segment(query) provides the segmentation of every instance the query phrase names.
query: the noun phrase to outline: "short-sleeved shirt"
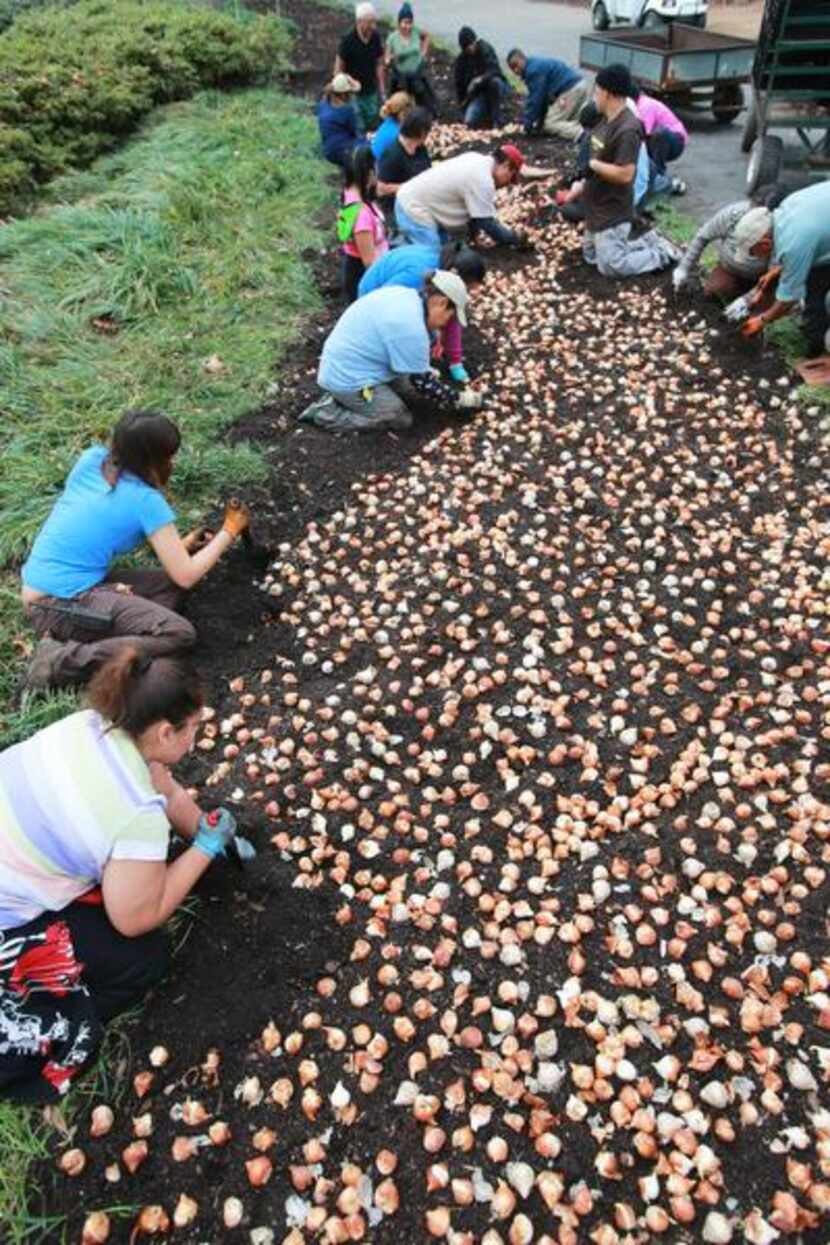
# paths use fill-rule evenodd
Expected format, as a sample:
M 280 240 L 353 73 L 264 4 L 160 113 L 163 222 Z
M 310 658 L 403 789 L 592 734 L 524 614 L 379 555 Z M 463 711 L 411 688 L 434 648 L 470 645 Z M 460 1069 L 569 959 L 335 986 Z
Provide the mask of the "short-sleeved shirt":
M 438 248 L 423 244 L 414 244 L 397 247 L 389 251 L 366 270 L 358 287 L 358 296 L 362 297 L 377 289 L 390 285 L 402 286 L 418 290 L 422 288 L 426 273 L 440 268 L 440 252 Z
M 781 264 L 783 270 L 777 288 L 777 298 L 784 303 L 805 298 L 809 273 L 816 266 L 830 264 L 830 182 L 823 182 L 791 194 L 773 213 L 774 264 Z
M 53 724 L 24 741 L 0 753 L 0 930 L 13 929 L 49 911 L 59 911 L 99 882 L 109 860 L 165 861 L 170 833 L 165 798 L 154 789 L 147 764 L 132 739 L 120 729 L 107 730 L 108 724 L 93 710 L 80 711 Z
M 427 372 L 430 366 L 430 341 L 421 297 L 417 291 L 396 286 L 388 286 L 357 300 L 341 316 L 324 345 L 318 370 L 317 383 L 324 389 L 335 392 L 357 392 L 366 387 L 388 382 L 396 377 Z
M 587 175 L 583 193 L 586 227 L 590 232 L 600 232 L 632 219 L 633 213 L 634 182 L 623 185 L 612 184 L 591 171 Z M 603 120 L 592 130 L 590 157 L 611 164 L 622 166 L 633 165 L 636 169 L 642 136 L 642 127 L 638 117 L 627 106 L 611 121 Z
M 384 254 L 388 248 L 384 218 L 380 208 L 367 203 L 363 203 L 355 221 L 351 239 L 342 246 L 345 254 L 359 258 L 360 254 L 354 240 L 354 235 L 360 232 L 370 232 L 376 256 Z M 354 204 L 360 202 L 358 191 L 354 188 L 348 188 L 344 193 L 343 200 L 345 205 Z
M 400 130 L 400 123 L 397 117 L 388 116 L 384 119 L 371 140 L 371 148 L 376 161 L 380 161 L 385 153 L 398 137 Z
M 401 185 L 411 180 L 431 167 L 431 158 L 426 148 L 421 144 L 411 156 L 406 150 L 398 137 L 390 146 L 381 158 L 378 170 L 379 181 L 394 185 Z
M 394 66 L 399 73 L 407 75 L 416 75 L 423 66 L 423 59 L 420 48 L 422 35 L 419 29 L 414 26 L 408 39 L 403 36 L 399 30 L 393 31 L 387 39 L 387 48 L 391 55 Z
M 74 465 L 61 494 L 35 540 L 32 550 L 22 570 L 23 583 L 28 587 L 55 597 L 70 598 L 87 591 L 105 579 L 114 558 L 131 551 L 176 517 L 162 492 L 130 473 L 122 473 L 112 487 L 101 470 L 108 452 L 104 446 L 96 445 L 84 452 Z
M 491 217 L 496 214 L 495 194 L 496 188 L 493 178 L 493 157 L 484 154 L 466 153 L 440 163 L 408 181 L 398 193 L 398 202 L 407 215 L 417 223 L 449 229 L 462 228 L 469 220 Z
M 377 31 L 373 31 L 368 41 L 364 42 L 354 28 L 341 39 L 338 49 L 338 53 L 347 73 L 358 81 L 364 94 L 371 94 L 378 89 L 377 74 L 377 66 L 383 54 L 382 42 Z

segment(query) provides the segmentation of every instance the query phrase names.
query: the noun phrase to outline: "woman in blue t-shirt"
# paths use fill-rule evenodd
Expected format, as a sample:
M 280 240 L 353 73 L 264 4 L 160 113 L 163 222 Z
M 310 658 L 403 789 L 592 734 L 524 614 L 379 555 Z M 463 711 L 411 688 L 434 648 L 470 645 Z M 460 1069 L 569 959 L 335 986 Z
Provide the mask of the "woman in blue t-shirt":
M 206 542 L 198 531 L 183 539 L 176 529 L 174 513 L 162 491 L 169 479 L 181 439 L 177 426 L 162 413 L 144 410 L 128 411 L 114 428 L 110 449 L 98 444 L 83 452 L 68 475 L 63 491 L 36 538 L 22 572 L 22 602 L 36 634 L 41 638 L 26 677 L 26 687 L 33 688 L 85 682 L 99 665 L 129 641 L 145 656 L 152 657 L 190 648 L 196 639 L 193 626 L 176 612 L 181 590 L 191 588 L 210 570 L 248 524 L 248 509 L 235 503 L 226 508 L 222 529 Z M 111 570 L 112 561 L 147 540 L 164 570 Z

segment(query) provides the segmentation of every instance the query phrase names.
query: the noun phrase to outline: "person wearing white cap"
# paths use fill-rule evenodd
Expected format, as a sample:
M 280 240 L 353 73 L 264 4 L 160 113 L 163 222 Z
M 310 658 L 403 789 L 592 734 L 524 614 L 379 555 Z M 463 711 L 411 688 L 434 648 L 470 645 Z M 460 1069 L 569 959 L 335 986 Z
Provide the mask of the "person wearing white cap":
M 360 90 L 360 84 L 345 73 L 338 73 L 324 89 L 323 97 L 316 109 L 323 153 L 327 160 L 345 169 L 355 148 L 365 142 L 361 133 L 359 118 L 354 105 L 355 94 Z
M 365 2 L 356 4 L 354 27 L 340 40 L 334 66 L 334 74 L 346 73 L 359 82 L 360 91 L 357 97 L 356 105 L 364 130 L 373 129 L 377 123 L 380 105 L 385 95 L 385 68 L 382 42 L 377 27 L 377 13 L 373 4 Z
M 769 270 L 747 297 L 747 303 L 753 313 L 742 327 L 742 335 L 751 337 L 762 331 L 766 326 L 793 312 L 802 300 L 804 304 L 804 325 L 807 336 L 806 357 L 814 358 L 826 353 L 829 324 L 827 301 L 830 290 L 830 183 L 826 181 L 793 193 L 771 214 L 768 209 L 757 208 L 747 214 L 738 227 L 737 251 L 740 258 L 765 258 L 772 261 Z
M 704 293 L 709 297 L 717 297 L 731 300 L 749 291 L 767 268 L 767 259 L 746 254 L 739 231 L 743 221 L 754 210 L 751 200 L 742 199 L 725 206 L 700 227 L 672 275 L 673 286 L 677 291 L 688 285 L 706 248 L 713 242 L 718 254 L 718 262 L 705 278 L 703 284 Z
M 298 418 L 330 430 L 369 430 L 410 428 L 412 419 L 405 397 L 420 397 L 455 410 L 476 410 L 482 406 L 482 396 L 468 388 L 460 391 L 440 382 L 430 371 L 431 335 L 445 328 L 456 315 L 463 326 L 467 324 L 468 291 L 459 275 L 439 269 L 427 275 L 423 290 L 393 286 L 382 287 L 355 302 L 343 313 L 325 343 L 318 368 L 317 382 L 325 396 L 308 406 Z

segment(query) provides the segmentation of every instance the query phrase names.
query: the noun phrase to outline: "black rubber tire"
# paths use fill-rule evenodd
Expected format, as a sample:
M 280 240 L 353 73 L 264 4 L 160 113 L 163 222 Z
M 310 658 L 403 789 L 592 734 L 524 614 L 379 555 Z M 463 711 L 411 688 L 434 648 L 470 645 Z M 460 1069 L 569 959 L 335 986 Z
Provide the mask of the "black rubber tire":
M 744 154 L 748 154 L 751 150 L 756 140 L 759 136 L 759 130 L 760 120 L 756 103 L 753 97 L 748 109 L 741 140 L 741 149 Z
M 667 24 L 660 15 L 652 10 L 647 10 L 641 17 L 639 24 L 642 29 L 653 31 L 662 30 Z
M 592 9 L 592 23 L 594 31 L 606 31 L 610 25 L 610 20 L 606 6 L 601 0 Z
M 783 163 L 783 140 L 777 136 L 766 135 L 757 139 L 753 145 L 747 170 L 746 183 L 747 194 L 751 195 L 761 186 L 777 183 Z
M 728 84 L 715 91 L 712 109 L 715 120 L 720 124 L 728 124 L 734 121 L 740 114 L 743 109 L 743 93 L 740 84 Z

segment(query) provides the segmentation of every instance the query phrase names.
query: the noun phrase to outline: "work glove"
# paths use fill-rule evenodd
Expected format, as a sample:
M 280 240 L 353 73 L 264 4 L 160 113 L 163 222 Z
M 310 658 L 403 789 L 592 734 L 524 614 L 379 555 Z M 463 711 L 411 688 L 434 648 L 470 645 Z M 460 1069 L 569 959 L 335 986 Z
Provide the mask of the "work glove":
M 208 814 L 203 815 L 199 820 L 197 832 L 193 840 L 193 846 L 213 860 L 218 856 L 224 856 L 228 843 L 234 838 L 236 830 L 236 821 L 233 815 L 225 808 L 219 808 Z
M 451 379 L 457 383 L 466 384 L 470 379 L 469 375 L 464 367 L 463 363 L 456 363 L 449 366 L 449 372 Z
M 675 267 L 672 273 L 672 283 L 675 291 L 679 291 L 688 284 L 689 276 L 689 272 L 681 263 Z
M 731 323 L 741 323 L 746 319 L 749 313 L 749 304 L 747 296 L 741 296 L 728 305 L 725 309 L 723 314 L 727 321 Z
M 461 409 L 470 410 L 477 410 L 482 408 L 484 400 L 483 396 L 470 388 L 466 388 L 457 396 L 457 404 Z
M 234 538 L 238 537 L 250 524 L 250 511 L 244 503 L 235 498 L 231 498 L 226 507 L 223 521 L 222 528 Z
M 754 316 L 747 320 L 740 330 L 743 337 L 748 339 L 753 337 L 762 331 L 765 326 L 762 316 Z

